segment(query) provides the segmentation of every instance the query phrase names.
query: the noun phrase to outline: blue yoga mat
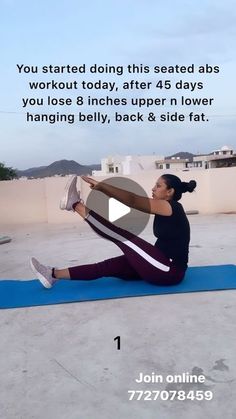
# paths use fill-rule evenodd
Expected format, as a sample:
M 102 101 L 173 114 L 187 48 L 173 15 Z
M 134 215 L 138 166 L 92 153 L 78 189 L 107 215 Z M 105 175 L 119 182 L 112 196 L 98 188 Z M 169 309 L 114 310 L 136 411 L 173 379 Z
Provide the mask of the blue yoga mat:
M 121 279 L 109 277 L 90 281 L 62 280 L 58 281 L 52 289 L 45 289 L 38 280 L 0 280 L 0 308 L 14 308 L 36 306 L 75 302 L 117 298 L 179 293 L 220 290 L 232 289 L 236 288 L 236 265 L 221 265 L 219 266 L 191 267 L 187 270 L 184 280 L 178 285 L 170 286 L 157 286 L 139 280 L 135 281 L 125 281 Z

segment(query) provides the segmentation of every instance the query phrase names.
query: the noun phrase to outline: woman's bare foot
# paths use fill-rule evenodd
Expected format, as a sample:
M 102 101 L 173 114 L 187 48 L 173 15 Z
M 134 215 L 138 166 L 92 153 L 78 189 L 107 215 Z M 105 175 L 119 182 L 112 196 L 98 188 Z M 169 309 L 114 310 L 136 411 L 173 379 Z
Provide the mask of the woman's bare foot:
M 74 207 L 75 212 L 77 212 L 84 220 L 87 215 L 89 210 L 88 209 L 84 204 L 85 203 L 79 202 Z

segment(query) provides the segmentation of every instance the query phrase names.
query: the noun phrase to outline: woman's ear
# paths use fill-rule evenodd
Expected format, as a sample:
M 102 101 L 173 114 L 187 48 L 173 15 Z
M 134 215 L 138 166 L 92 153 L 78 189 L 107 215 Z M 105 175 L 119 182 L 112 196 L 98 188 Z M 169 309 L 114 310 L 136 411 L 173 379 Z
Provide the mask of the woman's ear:
M 168 196 L 171 197 L 173 197 L 175 191 L 174 188 L 172 188 L 168 189 L 167 193 L 168 191 Z

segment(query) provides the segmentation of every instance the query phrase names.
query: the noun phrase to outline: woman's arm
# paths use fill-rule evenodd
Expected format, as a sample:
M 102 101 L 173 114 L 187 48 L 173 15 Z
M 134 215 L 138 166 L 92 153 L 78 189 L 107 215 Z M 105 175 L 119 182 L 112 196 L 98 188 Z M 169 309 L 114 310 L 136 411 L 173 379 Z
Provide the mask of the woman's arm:
M 98 182 L 89 177 L 85 176 L 80 176 L 84 181 L 90 184 L 90 188 L 102 192 L 108 196 L 116 199 L 131 208 L 133 208 L 146 213 L 163 215 L 168 216 L 172 215 L 172 210 L 171 206 L 168 201 L 162 200 L 157 200 L 145 197 L 140 196 L 133 193 L 105 183 L 103 182 Z

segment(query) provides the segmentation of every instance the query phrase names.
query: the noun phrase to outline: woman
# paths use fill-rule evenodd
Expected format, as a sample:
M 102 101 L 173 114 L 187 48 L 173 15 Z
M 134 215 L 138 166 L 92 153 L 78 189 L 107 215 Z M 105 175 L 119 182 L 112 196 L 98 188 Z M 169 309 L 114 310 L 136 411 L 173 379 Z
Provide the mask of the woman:
M 67 183 L 65 194 L 60 204 L 60 209 L 76 212 L 101 236 L 114 242 L 122 251 L 123 255 L 97 263 L 60 269 L 44 266 L 34 258 L 31 259 L 31 266 L 36 276 L 46 288 L 50 288 L 60 279 L 91 280 L 106 276 L 112 276 L 127 280 L 140 279 L 156 285 L 173 285 L 182 281 L 187 270 L 190 235 L 190 229 L 188 220 L 182 206 L 179 202 L 184 192 L 193 192 L 197 183 L 193 180 L 187 183 L 182 182 L 176 175 L 164 174 L 158 180 L 152 190 L 152 198 L 146 198 L 102 182 L 98 182 L 87 176 L 82 176 L 83 180 L 89 184 L 91 189 L 95 189 L 115 199 L 132 208 L 155 215 L 153 227 L 154 235 L 158 238 L 154 246 L 129 232 L 116 226 L 85 206 L 76 187 L 77 177 L 75 176 Z

